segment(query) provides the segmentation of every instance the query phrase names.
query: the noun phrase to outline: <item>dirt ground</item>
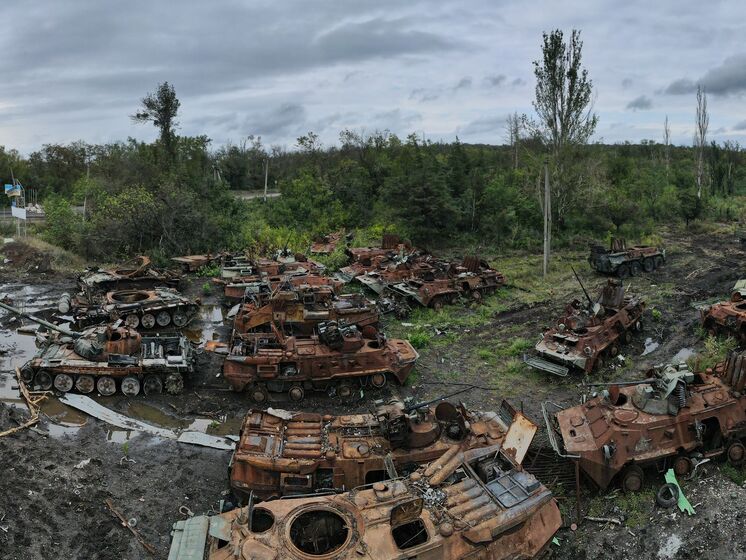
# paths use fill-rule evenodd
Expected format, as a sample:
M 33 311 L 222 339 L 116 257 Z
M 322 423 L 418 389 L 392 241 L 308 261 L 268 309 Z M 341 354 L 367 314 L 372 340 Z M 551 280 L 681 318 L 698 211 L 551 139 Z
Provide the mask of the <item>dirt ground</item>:
M 167 558 L 171 525 L 190 511 L 196 514 L 216 512 L 228 489 L 227 470 L 230 453 L 116 429 L 60 405 L 54 397 L 44 404 L 39 425 L 0 439 L 0 557 L 12 559 L 152 559 L 135 537 L 114 518 L 104 502 L 110 501 L 157 552 L 154 558 Z M 367 395 L 360 402 L 342 404 L 321 396 L 304 400 L 303 409 L 332 413 L 368 410 L 371 400 L 393 393 L 427 401 L 471 385 L 479 386 L 456 397 L 473 409 L 494 409 L 506 397 L 539 422 L 541 401 L 550 400 L 564 406 L 576 404 L 587 389 L 579 375 L 562 379 L 527 370 L 519 358 L 533 346 L 543 326 L 552 322 L 569 300 L 582 295 L 568 267 L 574 264 L 593 296 L 606 280 L 590 273 L 583 246 L 577 251 L 561 251 L 555 256 L 555 272 L 548 285 L 529 280 L 539 269 L 538 257 L 488 255 L 500 270 L 503 263 L 511 286 L 479 305 L 449 307 L 441 313 L 421 312 L 406 320 L 386 317 L 389 336 L 419 336 L 421 359 L 410 383 Z M 746 490 L 717 464 L 705 465 L 695 480 L 681 485 L 697 512 L 693 517 L 656 507 L 651 493 L 662 483 L 662 476 L 650 473 L 647 491 L 633 501 L 613 491 L 602 494 L 583 486 L 582 513 L 621 519 L 622 525 L 582 522 L 576 531 L 569 530 L 576 509 L 572 493 L 565 483 L 568 465 L 553 459 L 536 462 L 537 474 L 555 490 L 569 526 L 559 532 L 551 556 L 564 559 L 605 558 L 746 558 L 743 536 Z M 725 298 L 734 282 L 744 275 L 744 249 L 727 235 L 711 233 L 692 236 L 663 233 L 669 261 L 661 270 L 630 280 L 630 289 L 647 299 L 646 331 L 621 352 L 626 359 L 595 376 L 594 380 L 638 379 L 649 366 L 704 350 L 693 303 Z M 101 399 L 102 403 L 120 412 L 174 429 L 196 426 L 215 433 L 237 433 L 240 420 L 252 404 L 244 396 L 230 392 L 219 376 L 219 359 L 204 352 L 183 395 Z M 0 343 L 0 431 L 20 424 L 27 413 L 21 404 L 10 372 L 33 352 L 33 341 L 14 333 L 18 324 L 3 316 Z M 0 291 L 33 311 L 53 304 L 60 293 L 74 289 L 74 279 L 49 272 L 23 272 L 0 269 Z M 197 341 L 228 336 L 218 296 L 202 294 L 203 278 L 193 278 L 185 291 L 203 298 L 204 308 L 190 334 Z

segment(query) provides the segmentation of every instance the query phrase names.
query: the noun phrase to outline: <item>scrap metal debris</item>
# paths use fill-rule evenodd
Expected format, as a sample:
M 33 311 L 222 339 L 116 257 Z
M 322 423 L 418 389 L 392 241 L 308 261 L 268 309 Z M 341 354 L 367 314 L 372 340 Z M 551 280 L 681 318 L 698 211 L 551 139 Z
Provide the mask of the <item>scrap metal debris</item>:
M 137 524 L 135 517 L 130 520 L 126 519 L 115 507 L 110 499 L 106 499 L 104 503 L 115 517 L 118 518 L 122 526 L 126 528 L 135 536 L 138 541 L 149 554 L 154 556 L 158 553 L 155 547 L 145 541 L 141 534 L 133 527 Z M 131 523 L 132 519 L 136 522 Z

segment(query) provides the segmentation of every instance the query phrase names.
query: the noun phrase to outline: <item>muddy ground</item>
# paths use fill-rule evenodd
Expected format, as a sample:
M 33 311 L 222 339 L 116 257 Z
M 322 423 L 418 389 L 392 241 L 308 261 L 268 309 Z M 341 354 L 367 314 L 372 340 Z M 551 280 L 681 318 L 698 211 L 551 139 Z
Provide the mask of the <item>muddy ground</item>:
M 113 517 L 104 502 L 109 500 L 157 551 L 155 558 L 167 558 L 171 524 L 190 511 L 196 514 L 215 512 L 226 495 L 229 453 L 116 429 L 62 406 L 53 398 L 43 404 L 40 424 L 0 440 L 0 557 L 12 559 L 80 558 L 109 560 L 151 558 L 134 536 Z M 511 286 L 480 305 L 452 307 L 441 313 L 420 313 L 407 320 L 386 319 L 388 332 L 397 336 L 420 335 L 421 362 L 407 387 L 387 387 L 384 394 L 399 394 L 427 401 L 470 384 L 480 387 L 457 396 L 470 408 L 495 409 L 502 398 L 508 398 L 538 421 L 541 401 L 549 399 L 564 406 L 576 404 L 586 390 L 582 377 L 554 378 L 527 370 L 520 362 L 521 353 L 530 349 L 544 325 L 551 323 L 569 300 L 582 295 L 567 266 L 575 264 L 591 294 L 597 293 L 605 279 L 591 274 L 582 250 L 558 252 L 549 286 L 527 280 L 539 270 L 539 258 L 518 256 L 492 258 L 498 269 L 504 262 Z M 742 537 L 746 513 L 746 491 L 716 464 L 704 466 L 696 480 L 682 484 L 685 492 L 698 511 L 694 517 L 656 507 L 651 494 L 663 481 L 652 472 L 646 492 L 634 502 L 612 491 L 601 495 L 584 485 L 582 513 L 621 519 L 622 525 L 583 522 L 576 531 L 561 529 L 551 555 L 557 558 L 746 558 Z M 737 278 L 743 277 L 746 254 L 730 235 L 711 233 L 693 236 L 664 233 L 669 259 L 666 267 L 631 281 L 631 288 L 647 299 L 646 331 L 622 351 L 626 361 L 612 364 L 593 379 L 638 379 L 646 368 L 678 356 L 685 358 L 704 349 L 693 303 L 724 298 Z M 235 433 L 250 404 L 244 396 L 229 392 L 219 376 L 219 359 L 202 353 L 196 373 L 181 396 L 101 399 L 103 404 L 125 414 L 176 430 L 189 427 L 219 434 Z M 0 345 L 0 431 L 20 424 L 27 413 L 16 390 L 11 368 L 24 362 L 34 350 L 33 338 L 15 333 L 16 324 L 4 317 Z M 74 278 L 36 270 L 0 269 L 1 291 L 33 311 L 53 305 L 60 293 L 74 289 Z M 189 334 L 197 342 L 228 336 L 217 294 L 202 294 L 203 278 L 192 278 L 185 291 L 203 299 L 205 306 Z M 540 477 L 553 485 L 569 524 L 574 521 L 575 503 L 566 483 L 568 466 L 545 454 L 534 463 Z M 304 409 L 332 413 L 367 410 L 370 400 L 383 395 L 373 392 L 357 403 L 340 404 L 322 396 L 304 400 Z

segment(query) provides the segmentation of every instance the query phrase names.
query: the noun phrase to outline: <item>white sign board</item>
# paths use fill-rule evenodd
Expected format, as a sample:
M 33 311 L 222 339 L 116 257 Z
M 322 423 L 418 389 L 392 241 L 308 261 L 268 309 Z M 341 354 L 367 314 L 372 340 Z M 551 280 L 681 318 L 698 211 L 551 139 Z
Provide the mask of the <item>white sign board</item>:
M 19 218 L 26 221 L 27 217 L 26 208 L 20 208 L 13 206 L 11 206 L 11 213 L 13 217 Z

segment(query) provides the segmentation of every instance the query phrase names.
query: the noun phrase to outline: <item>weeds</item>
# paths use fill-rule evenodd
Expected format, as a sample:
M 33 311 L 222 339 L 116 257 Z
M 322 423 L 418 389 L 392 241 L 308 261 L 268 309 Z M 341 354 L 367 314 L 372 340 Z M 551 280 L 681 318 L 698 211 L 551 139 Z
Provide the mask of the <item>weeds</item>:
M 418 329 L 407 334 L 407 340 L 417 349 L 426 348 L 431 344 L 432 340 L 432 335 L 428 332 L 422 329 Z
M 203 295 L 208 296 L 212 295 L 212 287 L 210 283 L 209 282 L 205 282 L 202 286 L 202 291 Z
M 221 268 L 219 264 L 213 262 L 213 264 L 201 267 L 196 274 L 199 277 L 216 277 L 220 275 Z
M 728 478 L 740 486 L 743 486 L 746 481 L 746 466 L 736 467 L 726 463 L 721 466 L 721 472 Z
M 655 490 L 651 489 L 643 489 L 643 490 L 626 494 L 622 494 L 616 499 L 616 504 L 623 512 L 625 516 L 627 526 L 631 528 L 640 528 L 648 523 L 649 517 L 655 503 Z
M 722 338 L 707 336 L 704 341 L 705 350 L 689 359 L 688 363 L 691 368 L 701 371 L 713 367 L 717 364 L 725 360 L 728 354 L 737 347 L 737 342 L 733 337 Z

